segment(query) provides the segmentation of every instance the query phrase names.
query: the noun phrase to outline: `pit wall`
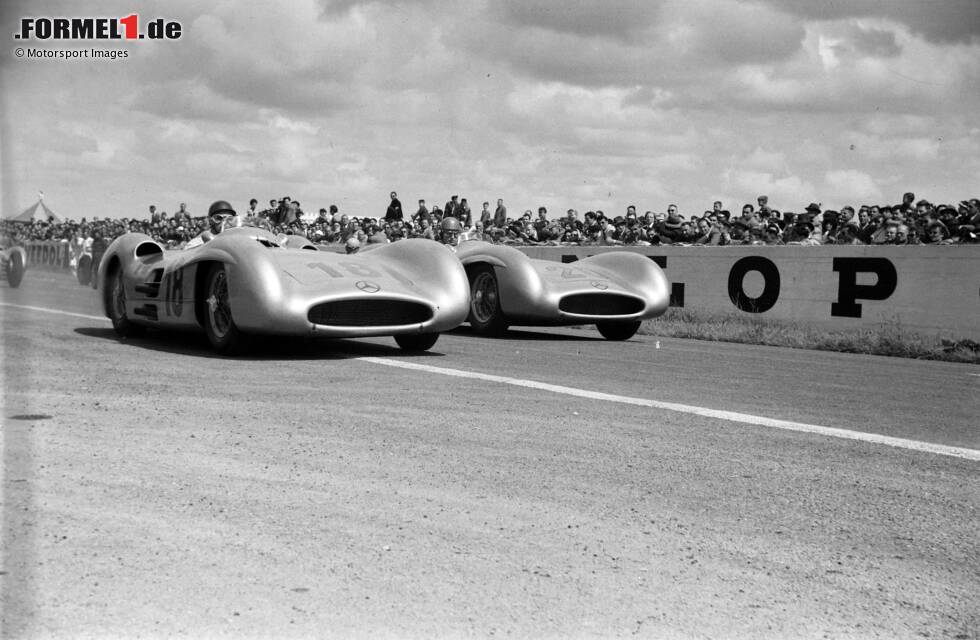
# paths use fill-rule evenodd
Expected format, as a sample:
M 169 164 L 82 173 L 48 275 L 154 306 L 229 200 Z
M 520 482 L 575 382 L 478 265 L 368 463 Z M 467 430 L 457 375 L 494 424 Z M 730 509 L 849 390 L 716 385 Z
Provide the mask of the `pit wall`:
M 827 329 L 871 328 L 890 324 L 919 333 L 957 339 L 980 340 L 980 245 L 887 247 L 865 246 L 612 247 L 580 246 L 517 247 L 530 257 L 568 263 L 606 251 L 631 251 L 648 256 L 662 267 L 672 286 L 671 306 L 702 312 L 739 315 L 744 317 L 794 322 Z

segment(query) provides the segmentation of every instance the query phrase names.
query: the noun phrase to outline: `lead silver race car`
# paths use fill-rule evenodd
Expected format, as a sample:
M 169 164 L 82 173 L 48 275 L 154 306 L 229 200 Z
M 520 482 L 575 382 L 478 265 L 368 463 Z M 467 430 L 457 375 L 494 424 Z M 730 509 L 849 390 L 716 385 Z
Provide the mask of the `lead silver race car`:
M 98 276 L 104 309 L 119 336 L 132 336 L 149 327 L 203 330 L 218 353 L 241 354 L 250 335 L 346 338 L 391 335 L 405 351 L 425 351 L 434 345 L 440 334 L 463 323 L 469 310 L 469 291 L 464 269 L 449 249 L 425 240 L 405 240 L 362 254 L 344 254 L 322 251 L 300 236 L 277 236 L 257 222 L 253 224 L 236 216 L 219 216 L 212 211 L 210 220 L 222 219 L 212 234 L 179 250 L 167 250 L 144 233 L 128 233 L 111 243 L 99 265 Z M 224 213 L 234 213 L 228 205 Z
M 477 334 L 498 335 L 512 325 L 543 326 L 594 324 L 601 335 L 609 340 L 626 340 L 635 335 L 643 320 L 661 316 L 669 306 L 670 288 L 667 278 L 659 266 L 647 257 L 627 251 L 610 251 L 569 264 L 531 258 L 510 246 L 470 240 L 458 244 L 455 253 L 465 268 L 471 288 L 471 303 L 468 321 Z

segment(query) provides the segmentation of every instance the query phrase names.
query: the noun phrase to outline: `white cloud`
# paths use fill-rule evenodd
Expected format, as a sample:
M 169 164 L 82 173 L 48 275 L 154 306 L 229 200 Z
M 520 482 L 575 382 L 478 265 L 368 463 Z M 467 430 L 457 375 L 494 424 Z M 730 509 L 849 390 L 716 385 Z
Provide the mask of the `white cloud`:
M 827 187 L 825 193 L 827 198 L 837 203 L 842 203 L 835 206 L 841 207 L 843 204 L 856 202 L 867 203 L 879 202 L 883 196 L 882 192 L 871 176 L 860 171 L 854 170 L 835 170 L 826 172 L 825 179 Z

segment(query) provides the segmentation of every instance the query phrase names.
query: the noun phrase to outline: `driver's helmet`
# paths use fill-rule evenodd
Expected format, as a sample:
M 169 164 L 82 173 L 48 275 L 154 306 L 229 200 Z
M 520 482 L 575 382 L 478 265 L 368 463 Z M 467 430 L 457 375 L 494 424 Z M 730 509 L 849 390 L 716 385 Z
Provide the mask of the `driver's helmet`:
M 223 228 L 223 224 L 226 219 L 231 217 L 235 217 L 236 213 L 232 207 L 227 201 L 220 200 L 214 202 L 209 208 L 208 214 L 211 230 L 215 233 L 219 233 Z
M 345 242 L 345 250 L 347 254 L 356 253 L 360 248 L 361 244 L 357 237 L 352 236 Z
M 458 219 L 451 216 L 443 219 L 440 224 L 440 239 L 443 244 L 453 245 L 457 244 L 462 228 Z

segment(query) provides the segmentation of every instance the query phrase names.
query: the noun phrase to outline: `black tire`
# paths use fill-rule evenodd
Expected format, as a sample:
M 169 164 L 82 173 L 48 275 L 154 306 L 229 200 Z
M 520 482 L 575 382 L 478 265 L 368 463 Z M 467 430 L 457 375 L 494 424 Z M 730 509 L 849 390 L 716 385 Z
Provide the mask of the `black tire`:
M 423 333 L 421 334 L 404 334 L 394 336 L 395 341 L 402 350 L 409 352 L 423 352 L 429 350 L 437 341 L 439 337 L 440 333 Z
M 500 306 L 498 282 L 493 266 L 487 265 L 478 265 L 469 272 L 471 295 L 469 322 L 474 331 L 483 335 L 498 335 L 504 333 L 508 327 L 508 322 Z
M 92 258 L 88 255 L 82 255 L 79 259 L 76 271 L 77 278 L 80 285 L 85 286 L 90 285 L 93 277 L 92 270 Z
M 243 353 L 247 350 L 247 337 L 237 326 L 233 320 L 229 297 L 227 274 L 223 264 L 213 264 L 207 274 L 204 292 L 204 327 L 208 338 L 213 348 L 218 352 L 224 355 L 237 355 Z
M 145 333 L 145 327 L 134 323 L 128 316 L 126 310 L 125 282 L 122 268 L 116 268 L 107 283 L 108 291 L 106 292 L 108 313 L 117 335 L 125 338 L 138 336 Z
M 12 251 L 8 257 L 6 268 L 6 276 L 9 286 L 13 288 L 19 287 L 24 276 L 25 268 L 23 257 L 18 251 Z
M 624 341 L 633 337 L 636 333 L 641 325 L 641 321 L 630 321 L 626 322 L 601 322 L 597 323 L 596 327 L 600 334 L 608 340 L 615 341 Z

